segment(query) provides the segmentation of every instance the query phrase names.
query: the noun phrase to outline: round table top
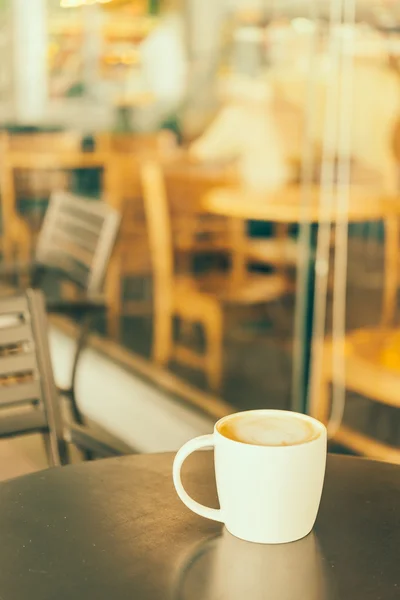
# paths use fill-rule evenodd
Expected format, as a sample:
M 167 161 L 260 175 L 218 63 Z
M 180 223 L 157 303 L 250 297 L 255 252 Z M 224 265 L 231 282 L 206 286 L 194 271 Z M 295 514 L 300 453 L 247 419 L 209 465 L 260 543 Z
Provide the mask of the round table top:
M 341 212 L 336 209 L 322 216 L 320 211 L 321 201 L 321 188 L 317 185 L 313 185 L 305 191 L 300 185 L 291 185 L 274 191 L 266 192 L 259 192 L 237 186 L 215 188 L 206 194 L 203 201 L 203 208 L 208 212 L 215 214 L 244 219 L 289 223 L 331 221 L 340 221 L 343 216 L 351 222 L 376 221 L 395 215 L 400 215 L 400 199 L 384 197 L 377 189 L 363 185 L 354 185 L 350 187 L 349 203 L 347 209 Z
M 235 167 L 230 163 L 214 161 L 212 162 L 199 162 L 191 160 L 187 153 L 183 152 L 172 155 L 165 161 L 163 165 L 165 173 L 182 181 L 191 182 L 198 182 L 211 185 L 220 186 L 228 186 L 235 185 L 237 180 L 237 173 Z
M 279 546 L 266 546 L 246 543 L 230 536 L 220 525 L 192 514 L 178 499 L 172 485 L 171 474 L 173 454 L 127 457 L 49 470 L 0 484 L 0 595 L 1 599 L 36 600 L 170 600 L 235 600 L 240 598 L 278 600 L 370 600 L 399 598 L 400 586 L 399 554 L 400 542 L 400 468 L 392 465 L 347 457 L 329 456 L 326 483 L 314 533 L 298 542 Z M 211 452 L 200 452 L 188 459 L 183 475 L 189 492 L 201 501 L 213 505 L 217 505 Z

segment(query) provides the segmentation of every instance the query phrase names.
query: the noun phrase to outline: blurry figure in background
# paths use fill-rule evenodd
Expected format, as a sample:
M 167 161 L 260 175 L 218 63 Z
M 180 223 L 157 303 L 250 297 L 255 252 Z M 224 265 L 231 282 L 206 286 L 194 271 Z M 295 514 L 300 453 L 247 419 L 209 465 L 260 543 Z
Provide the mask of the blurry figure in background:
M 179 136 L 179 129 L 177 115 L 187 90 L 188 67 L 185 43 L 185 32 L 182 14 L 179 10 L 180 0 L 169 0 L 163 3 L 164 9 L 160 15 L 160 22 L 141 45 L 140 50 L 143 76 L 147 91 L 153 96 L 154 102 L 149 106 L 138 111 L 137 120 L 141 128 L 148 130 L 154 130 L 164 126 L 171 128 Z
M 259 190 L 272 190 L 282 187 L 290 180 L 291 172 L 289 161 L 274 115 L 273 96 L 271 88 L 266 77 L 256 79 L 243 76 L 236 76 L 227 81 L 224 92 L 224 105 L 214 121 L 204 134 L 191 146 L 190 153 L 193 158 L 204 161 L 237 160 L 239 174 L 244 185 Z
M 245 186 L 261 190 L 269 190 L 279 188 L 286 184 L 290 177 L 289 163 L 284 144 L 276 117 L 274 95 L 269 76 L 266 30 L 266 21 L 261 11 L 255 10 L 237 11 L 231 24 L 230 47 L 226 53 L 224 67 L 227 73 L 223 79 L 221 99 L 223 106 L 210 126 L 191 147 L 191 156 L 199 160 L 237 160 L 239 173 Z
M 267 20 L 262 11 L 250 8 L 236 12 L 231 25 L 231 48 L 227 59 L 228 67 L 232 72 L 246 76 L 253 77 L 257 77 L 264 72 L 269 63 L 266 34 Z

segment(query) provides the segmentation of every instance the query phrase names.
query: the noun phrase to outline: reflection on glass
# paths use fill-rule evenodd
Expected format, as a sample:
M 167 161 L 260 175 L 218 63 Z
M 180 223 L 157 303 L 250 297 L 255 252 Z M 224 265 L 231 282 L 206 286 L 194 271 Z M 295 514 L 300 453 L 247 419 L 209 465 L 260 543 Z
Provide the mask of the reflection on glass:
M 174 315 L 174 337 L 183 349 L 162 365 L 173 372 L 180 397 L 182 381 L 192 387 L 182 395 L 198 406 L 198 389 L 213 393 L 201 403 L 216 421 L 222 410 L 214 396 L 219 395 L 228 411 L 262 408 L 307 410 L 326 422 L 332 413 L 332 398 L 341 410 L 346 399 L 343 424 L 333 437 L 332 450 L 346 448 L 375 458 L 399 461 L 399 332 L 396 321 L 398 283 L 400 124 L 400 3 L 393 0 L 282 2 L 262 0 L 38 0 L 0 0 L 0 110 L 2 127 L 11 135 L 1 140 L 2 167 L 19 163 L 12 174 L 3 173 L 1 188 L 4 244 L 21 254 L 27 246 L 25 239 L 35 240 L 52 191 L 65 188 L 95 198 L 109 198 L 124 215 L 116 257 L 104 286 L 111 291 L 106 325 L 97 328 L 149 362 L 155 362 L 154 342 L 164 336 L 151 294 L 155 288 L 154 255 L 149 248 L 139 168 L 144 155 L 153 158 L 162 170 L 175 244 L 173 248 L 178 282 L 183 271 L 190 287 L 207 295 L 207 303 L 223 311 L 223 326 L 217 340 L 207 332 L 207 312 L 200 311 L 195 324 L 185 315 Z M 159 129 L 171 131 L 180 143 L 179 153 L 169 152 L 158 140 Z M 59 133 L 77 139 L 67 153 Z M 14 216 L 13 227 L 5 228 L 6 213 Z M 50 147 L 49 162 L 42 157 Z M 185 296 L 181 305 L 192 304 Z M 153 372 L 159 386 L 158 368 Z

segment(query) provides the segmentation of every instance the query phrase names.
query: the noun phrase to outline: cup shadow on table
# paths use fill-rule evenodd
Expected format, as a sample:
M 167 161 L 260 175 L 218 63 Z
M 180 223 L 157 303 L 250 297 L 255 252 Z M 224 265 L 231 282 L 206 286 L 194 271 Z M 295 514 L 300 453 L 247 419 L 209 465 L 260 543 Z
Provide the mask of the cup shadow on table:
M 221 536 L 208 540 L 194 549 L 186 558 L 178 574 L 174 591 L 173 600 L 329 600 L 333 598 L 324 565 L 324 561 L 317 538 L 314 533 L 295 543 L 278 545 L 265 545 L 249 543 L 236 538 L 224 529 Z

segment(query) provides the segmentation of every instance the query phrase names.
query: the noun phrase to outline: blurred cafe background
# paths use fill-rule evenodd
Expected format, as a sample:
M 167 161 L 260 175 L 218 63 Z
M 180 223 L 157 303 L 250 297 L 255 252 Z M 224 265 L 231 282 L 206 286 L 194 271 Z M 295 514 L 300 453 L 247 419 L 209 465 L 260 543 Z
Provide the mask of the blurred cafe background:
M 211 431 L 214 421 L 232 411 L 273 407 L 310 413 L 329 424 L 330 450 L 400 463 L 400 330 L 397 326 L 398 313 L 400 186 L 400 4 L 394 0 L 218 0 L 0 0 L 0 100 L 1 302 L 30 287 L 39 287 L 46 297 L 52 365 L 66 424 L 76 425 L 78 434 L 116 453 L 173 451 L 190 438 Z M 46 467 L 48 458 L 39 433 L 17 423 L 21 402 L 12 402 L 11 386 L 36 380 L 34 367 L 15 367 L 0 371 L 1 386 L 7 392 L 0 409 L 0 469 L 2 479 Z M 1 356 L 14 357 L 27 350 L 20 340 L 11 340 L 7 318 L 0 327 Z M 96 447 L 83 445 L 69 453 L 72 461 L 97 457 Z

